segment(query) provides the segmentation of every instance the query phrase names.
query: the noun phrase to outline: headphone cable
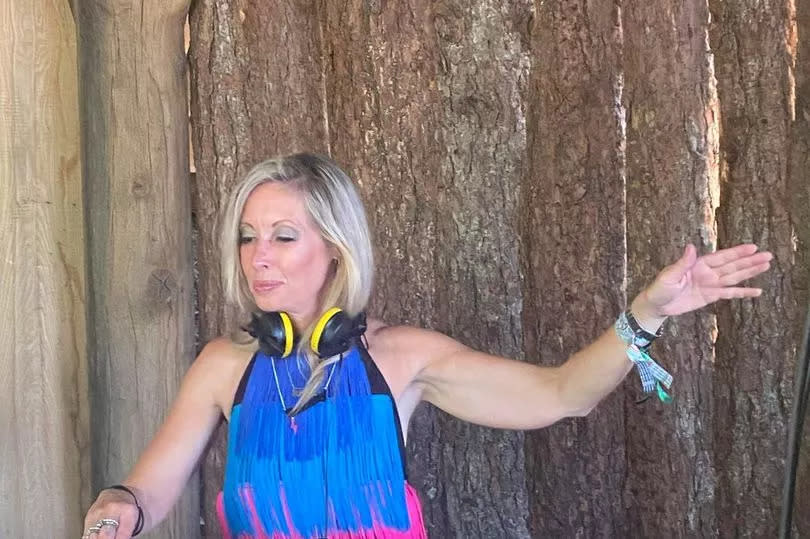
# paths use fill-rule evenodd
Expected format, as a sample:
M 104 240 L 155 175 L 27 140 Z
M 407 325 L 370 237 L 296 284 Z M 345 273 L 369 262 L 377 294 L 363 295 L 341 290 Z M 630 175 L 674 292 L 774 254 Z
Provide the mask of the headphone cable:
M 801 347 L 797 357 L 798 361 L 795 377 L 795 388 L 792 414 L 788 434 L 787 455 L 785 463 L 786 468 L 783 489 L 779 538 L 786 539 L 790 537 L 797 471 L 802 441 L 802 437 L 808 402 L 810 395 L 810 356 L 808 348 L 808 341 L 810 341 L 810 302 L 805 322 Z

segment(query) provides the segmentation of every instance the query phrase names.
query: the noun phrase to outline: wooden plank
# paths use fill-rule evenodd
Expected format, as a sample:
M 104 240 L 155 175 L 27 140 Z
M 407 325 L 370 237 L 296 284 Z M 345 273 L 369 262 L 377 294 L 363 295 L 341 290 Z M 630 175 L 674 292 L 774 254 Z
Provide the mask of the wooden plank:
M 193 333 L 188 133 L 183 27 L 189 0 L 118 2 L 110 0 L 80 0 L 75 3 L 78 32 L 83 164 L 88 236 L 88 315 L 92 418 L 92 489 L 121 481 L 162 422 L 193 355 Z M 199 485 L 194 477 L 169 517 L 153 534 L 158 537 L 190 538 L 199 536 Z
M 77 94 L 76 39 L 72 16 L 67 3 L 49 0 L 9 0 L 0 5 L 0 111 L 0 287 L 0 493 L 0 537 L 78 536 L 90 497 L 89 478 L 87 371 L 86 355 L 84 254 Z

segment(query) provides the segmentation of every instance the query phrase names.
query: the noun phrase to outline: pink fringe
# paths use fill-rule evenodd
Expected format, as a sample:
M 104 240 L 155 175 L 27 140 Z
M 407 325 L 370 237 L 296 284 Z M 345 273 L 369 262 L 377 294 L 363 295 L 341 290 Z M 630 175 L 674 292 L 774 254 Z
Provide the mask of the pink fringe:
M 411 524 L 410 529 L 404 531 L 376 524 L 372 530 L 350 531 L 330 530 L 327 535 L 328 539 L 427 539 L 427 535 L 424 525 L 421 504 L 417 493 L 413 487 L 406 482 L 405 487 L 407 508 Z M 228 527 L 224 509 L 224 497 L 221 491 L 217 498 L 216 507 L 223 539 L 305 539 L 300 533 L 294 532 L 289 535 L 277 532 L 270 535 L 264 529 L 258 516 L 251 490 L 247 487 L 241 492 L 251 516 L 251 523 L 256 532 L 252 535 L 244 533 L 234 538 Z M 294 531 L 290 514 L 286 509 L 286 504 L 283 491 L 281 495 L 285 508 L 285 519 L 289 528 Z

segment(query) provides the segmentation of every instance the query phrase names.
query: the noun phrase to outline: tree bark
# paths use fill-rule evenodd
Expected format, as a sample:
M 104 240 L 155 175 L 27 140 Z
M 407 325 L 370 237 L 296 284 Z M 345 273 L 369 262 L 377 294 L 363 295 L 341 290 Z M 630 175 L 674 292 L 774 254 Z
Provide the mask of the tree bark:
M 259 161 L 278 155 L 305 150 L 327 153 L 326 126 L 323 109 L 320 36 L 314 4 L 290 0 L 263 2 L 202 0 L 195 3 L 190 14 L 191 38 L 190 46 L 192 134 L 196 167 L 192 198 L 193 214 L 199 232 L 197 252 L 199 272 L 197 283 L 201 345 L 219 335 L 226 334 L 236 322 L 235 314 L 224 307 L 220 277 L 217 219 L 231 190 L 243 175 Z M 223 422 L 213 438 L 203 466 L 203 503 L 204 537 L 221 537 L 215 509 L 216 497 L 222 486 L 227 444 L 227 426 Z
M 625 303 L 624 186 L 624 155 L 621 66 L 621 32 L 618 8 L 610 3 L 570 1 L 559 3 L 539 2 L 532 37 L 531 105 L 528 120 L 528 171 L 524 177 L 521 206 L 522 261 L 526 277 L 523 308 L 524 350 L 542 365 L 558 365 L 608 327 Z M 527 479 L 530 491 L 531 530 L 534 537 L 628 537 L 622 501 L 622 482 L 626 473 L 622 397 L 620 392 L 609 397 L 586 418 L 568 419 L 526 436 Z
M 121 481 L 163 420 L 192 357 L 193 332 L 190 216 L 188 182 L 188 139 L 183 27 L 189 0 L 168 2 L 146 1 L 123 4 L 106 0 L 77 0 L 76 13 L 79 41 L 80 107 L 83 132 L 82 149 L 87 225 L 89 285 L 88 301 L 89 349 L 92 412 L 92 490 Z M 161 537 L 199 537 L 198 484 L 193 478 L 177 506 L 156 534 Z
M 440 330 L 475 348 L 521 359 L 520 339 L 522 302 L 517 214 L 526 132 L 524 100 L 529 67 L 528 26 L 531 14 L 530 2 L 368 2 L 322 2 L 326 95 L 330 148 L 338 160 L 347 164 L 362 188 L 374 234 L 378 274 L 371 312 L 390 323 L 410 323 Z M 434 537 L 528 537 L 522 433 L 489 430 L 466 424 L 428 408 L 414 417 L 409 438 L 410 476 L 423 497 L 429 533 Z
M 626 303 L 691 241 L 704 252 L 751 239 L 778 254 L 763 297 L 709 309 L 674 319 L 654 354 L 675 376 L 675 403 L 634 405 L 640 385 L 636 374 L 586 418 L 565 420 L 548 429 L 523 435 L 468 426 L 426 407 L 415 415 L 409 438 L 410 477 L 422 495 L 429 531 L 432 537 L 584 537 L 773 535 L 784 454 L 783 443 L 797 333 L 779 320 L 799 320 L 798 307 L 807 291 L 808 218 L 806 68 L 788 7 L 766 14 L 736 4 L 547 2 L 324 0 L 314 3 L 201 0 L 192 11 L 192 119 L 197 168 L 193 207 L 200 233 L 200 313 L 202 342 L 226 331 L 234 317 L 222 307 L 214 221 L 230 188 L 258 159 L 304 149 L 330 153 L 357 180 L 372 224 L 378 275 L 370 313 L 387 321 L 436 328 L 478 349 L 548 365 L 557 365 L 609 327 Z M 221 487 L 225 442 L 221 431 L 205 466 L 205 522 L 214 520 L 213 501 Z M 796 79 L 796 115 L 791 112 L 792 74 Z M 806 460 L 798 494 L 807 495 Z M 771 334 L 785 346 L 764 345 Z M 206 536 L 217 537 L 216 527 L 206 526 Z
M 40 533 L 54 537 L 79 536 L 90 495 L 88 438 L 89 434 L 86 348 L 84 255 L 77 96 L 76 40 L 72 16 L 67 3 L 43 0 L 10 0 L 0 7 L 0 104 L 0 255 L 3 265 L 0 292 L 0 479 L 0 537 L 27 537 Z
M 625 91 L 623 99 L 627 117 L 627 213 L 628 302 L 642 290 L 660 269 L 681 257 L 685 243 L 694 243 L 702 255 L 717 249 L 714 214 L 718 201 L 718 159 L 717 102 L 711 53 L 707 52 L 709 13 L 705 2 L 689 1 L 673 3 L 631 3 L 623 10 Z M 673 404 L 665 405 L 653 399 L 639 406 L 634 403 L 641 389 L 637 373 L 628 376 L 632 388 L 625 400 L 628 473 L 625 486 L 630 528 L 641 536 L 689 537 L 717 535 L 713 500 L 716 494 L 716 465 L 711 436 L 716 425 L 711 404 L 716 320 L 710 308 L 679 316 L 668 323 L 665 337 L 653 347 L 653 356 L 674 375 Z
M 810 37 L 810 3 L 796 2 L 796 29 L 789 35 L 788 48 L 795 47 L 795 66 L 793 70 L 795 95 L 791 120 L 790 160 L 788 170 L 787 195 L 791 203 L 790 207 L 791 221 L 797 241 L 792 282 L 797 298 L 794 323 L 796 344 L 801 342 L 802 334 L 801 317 L 802 309 L 808 309 L 808 295 L 810 291 L 810 199 Z M 810 536 L 810 512 L 804 509 L 810 507 L 810 424 L 805 423 L 796 487 L 796 496 L 793 508 L 794 532 L 797 537 Z M 800 359 L 797 355 L 793 363 L 797 365 Z M 792 371 L 795 378 L 795 366 Z
M 709 1 L 714 23 L 710 39 L 715 52 L 718 93 L 721 113 L 721 198 L 718 213 L 718 237 L 722 245 L 752 240 L 775 255 L 770 272 L 754 282 L 766 290 L 756 301 L 736 301 L 718 306 L 718 334 L 714 400 L 717 424 L 724 428 L 716 431 L 714 442 L 719 462 L 716 511 L 719 529 L 729 536 L 776 536 L 784 465 L 786 427 L 790 411 L 797 346 L 807 300 L 808 205 L 796 206 L 796 198 L 807 200 L 807 167 L 790 167 L 791 148 L 806 145 L 806 116 L 797 122 L 794 91 L 796 31 L 792 2 L 781 2 L 768 6 Z M 801 164 L 803 158 L 794 152 L 794 163 Z M 801 74 L 806 86 L 806 70 Z

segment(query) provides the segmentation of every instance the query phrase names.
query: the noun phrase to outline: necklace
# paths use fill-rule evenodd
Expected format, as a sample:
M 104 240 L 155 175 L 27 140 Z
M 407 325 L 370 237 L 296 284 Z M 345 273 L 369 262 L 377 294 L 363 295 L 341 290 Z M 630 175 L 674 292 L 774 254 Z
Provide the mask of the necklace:
M 283 393 L 280 386 L 276 365 L 275 358 L 271 356 L 271 363 L 275 382 L 281 406 L 285 414 L 287 414 L 290 420 L 290 425 L 294 432 L 297 433 L 297 424 L 295 420 L 295 416 L 289 416 L 289 409 L 287 408 Z M 343 359 L 342 353 L 339 360 L 333 363 L 328 377 L 323 389 L 325 395 L 331 382 L 337 363 Z M 290 379 L 291 387 L 293 382 Z M 287 373 L 289 378 L 289 370 Z
M 302 390 L 304 386 L 298 387 L 297 383 L 294 383 L 290 371 L 289 363 L 285 363 L 285 370 L 287 378 L 293 391 L 293 395 L 297 395 Z M 301 367 L 303 362 L 300 355 L 296 355 L 295 360 L 297 370 L 299 374 L 298 379 L 303 379 L 305 385 L 308 378 L 304 373 Z

